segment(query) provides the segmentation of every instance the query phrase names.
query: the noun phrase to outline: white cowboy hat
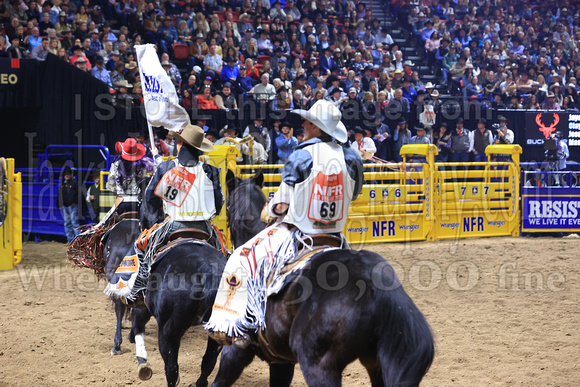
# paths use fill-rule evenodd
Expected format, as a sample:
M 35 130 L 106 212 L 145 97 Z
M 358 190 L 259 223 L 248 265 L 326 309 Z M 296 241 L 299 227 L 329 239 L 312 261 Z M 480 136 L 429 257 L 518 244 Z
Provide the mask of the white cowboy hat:
M 328 134 L 340 142 L 344 143 L 348 140 L 348 135 L 345 127 L 340 120 L 341 120 L 342 115 L 339 109 L 334 105 L 328 101 L 324 100 L 318 100 L 308 111 L 301 109 L 293 110 L 292 113 L 295 113 L 301 116 L 315 125 L 322 131 Z

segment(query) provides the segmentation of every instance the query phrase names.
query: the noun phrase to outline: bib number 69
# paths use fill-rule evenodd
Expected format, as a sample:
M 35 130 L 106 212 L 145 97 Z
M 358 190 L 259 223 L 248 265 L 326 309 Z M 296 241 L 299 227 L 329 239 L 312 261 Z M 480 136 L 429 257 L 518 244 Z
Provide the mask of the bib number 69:
M 336 202 L 322 202 L 321 205 L 320 210 L 320 214 L 322 218 L 333 218 L 336 214 Z

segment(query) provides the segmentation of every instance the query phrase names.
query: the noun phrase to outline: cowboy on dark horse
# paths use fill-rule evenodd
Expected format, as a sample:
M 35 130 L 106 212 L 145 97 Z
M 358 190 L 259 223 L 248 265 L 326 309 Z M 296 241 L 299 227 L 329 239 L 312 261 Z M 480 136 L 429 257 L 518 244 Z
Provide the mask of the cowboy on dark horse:
M 304 234 L 340 234 L 345 225 L 351 201 L 359 195 L 363 183 L 362 161 L 356 151 L 343 147 L 333 140 L 345 143 L 348 137 L 346 129 L 340 121 L 341 112 L 327 101 L 322 100 L 315 103 L 309 111 L 301 110 L 292 111 L 304 117 L 305 140 L 289 158 L 283 169 L 281 185 L 271 201 L 266 205 L 268 216 L 279 219 L 274 225 L 267 228 L 234 251 L 226 266 L 210 320 L 205 326 L 212 338 L 219 342 L 244 347 L 250 343 L 249 332 L 254 331 L 264 325 L 265 299 L 265 274 L 278 263 L 290 260 L 295 256 L 295 238 Z M 242 281 L 234 290 L 230 284 L 234 277 Z
M 140 291 L 145 289 L 152 255 L 156 250 L 167 242 L 167 238 L 172 232 L 182 229 L 197 229 L 209 237 L 215 234 L 210 221 L 220 212 L 223 205 L 223 197 L 219 179 L 220 173 L 218 168 L 200 161 L 199 157 L 202 152 L 210 152 L 213 148 L 213 144 L 205 138 L 203 129 L 198 126 L 188 124 L 182 131 L 174 133 L 177 143 L 178 155 L 176 159 L 163 162 L 157 167 L 146 189 L 141 210 L 141 226 L 150 230 L 142 233 L 135 245 L 136 255 L 138 259 L 139 267 L 133 266 L 130 276 L 121 263 L 120 276 L 108 284 L 105 293 L 123 298 L 127 301 L 134 301 Z M 215 237 L 211 239 L 217 247 L 219 238 Z M 137 262 L 133 257 L 125 257 L 132 262 Z

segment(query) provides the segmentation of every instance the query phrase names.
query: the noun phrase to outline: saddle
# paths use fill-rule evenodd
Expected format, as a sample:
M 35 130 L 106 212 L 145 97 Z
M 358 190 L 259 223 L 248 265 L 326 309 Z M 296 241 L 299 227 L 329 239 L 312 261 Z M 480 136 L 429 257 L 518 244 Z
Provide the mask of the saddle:
M 168 243 L 158 249 L 155 253 L 152 259 L 152 269 L 154 264 L 158 264 L 158 258 L 164 255 L 164 253 L 172 248 L 177 246 L 188 242 L 192 240 L 199 242 L 205 243 L 209 244 L 209 240 L 211 237 L 208 233 L 202 230 L 191 228 L 177 230 L 171 233 L 168 238 Z
M 211 237 L 208 233 L 202 230 L 191 228 L 185 228 L 187 229 L 182 229 L 172 232 L 169 236 L 169 241 L 171 242 L 181 238 L 187 238 L 200 240 L 208 242 Z
M 129 211 L 119 214 L 119 217 L 122 219 L 139 219 L 139 212 L 137 211 Z
M 298 251 L 295 259 L 283 266 L 279 274 L 282 276 L 292 271 L 297 266 L 304 261 L 309 259 L 315 254 L 327 248 L 340 248 L 342 245 L 342 239 L 338 236 L 330 234 L 307 234 L 308 239 L 309 239 L 313 242 L 308 248 L 306 247 Z M 267 283 L 269 287 L 274 278 L 271 275 Z

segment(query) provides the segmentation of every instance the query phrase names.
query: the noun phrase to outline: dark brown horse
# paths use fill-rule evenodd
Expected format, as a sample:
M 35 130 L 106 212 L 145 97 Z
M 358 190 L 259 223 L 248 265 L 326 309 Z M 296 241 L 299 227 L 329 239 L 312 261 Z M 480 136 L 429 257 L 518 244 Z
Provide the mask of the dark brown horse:
M 367 370 L 372 386 L 418 386 L 431 365 L 434 355 L 434 342 L 429 326 L 422 314 L 404 290 L 391 266 L 379 255 L 369 251 L 334 250 L 318 254 L 308 267 L 294 277 L 282 291 L 267 300 L 266 325 L 263 330 L 261 344 L 242 349 L 232 346 L 224 347 L 217 377 L 212 386 L 231 386 L 256 355 L 270 362 L 270 386 L 290 386 L 293 377 L 294 365 L 298 363 L 309 386 L 340 386 L 344 368 L 358 358 Z M 245 192 L 246 200 L 232 193 L 228 202 L 228 219 L 241 220 L 230 222 L 230 228 L 237 239 L 236 244 L 253 237 L 263 226 L 252 215 L 259 214 L 266 200 L 255 200 L 261 188 L 245 182 L 235 189 Z M 258 342 L 256 334 L 251 333 Z

